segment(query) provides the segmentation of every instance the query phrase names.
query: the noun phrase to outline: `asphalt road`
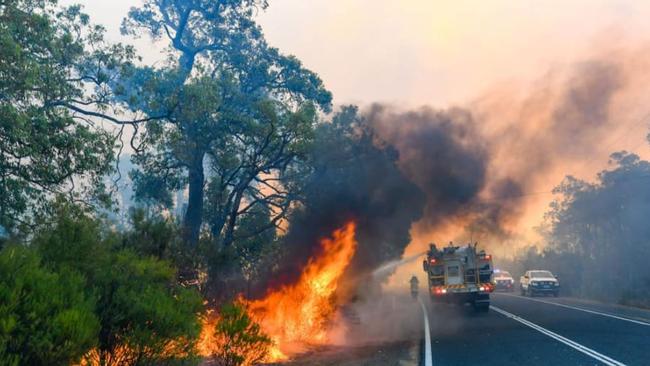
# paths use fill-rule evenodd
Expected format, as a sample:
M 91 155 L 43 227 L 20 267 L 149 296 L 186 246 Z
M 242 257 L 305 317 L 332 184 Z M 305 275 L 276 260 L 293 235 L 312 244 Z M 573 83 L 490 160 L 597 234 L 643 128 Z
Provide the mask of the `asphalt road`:
M 431 364 L 435 366 L 470 365 L 490 366 L 527 365 L 650 365 L 650 311 L 565 298 L 540 297 L 530 298 L 512 294 L 494 293 L 492 297 L 492 307 L 488 313 L 475 313 L 471 307 L 432 307 L 426 295 L 421 295 L 422 305 L 406 294 L 387 294 L 378 300 L 363 304 L 351 305 L 345 313 L 348 320 L 346 337 L 340 344 L 316 348 L 278 365 L 297 366 L 410 366 L 425 365 L 426 343 L 423 306 L 428 318 Z
M 516 295 L 496 293 L 492 295 L 492 308 L 485 314 L 475 313 L 469 308 L 433 308 L 426 302 L 430 329 L 432 365 L 634 365 L 650 365 L 650 311 L 587 302 L 563 298 L 540 297 L 528 298 Z

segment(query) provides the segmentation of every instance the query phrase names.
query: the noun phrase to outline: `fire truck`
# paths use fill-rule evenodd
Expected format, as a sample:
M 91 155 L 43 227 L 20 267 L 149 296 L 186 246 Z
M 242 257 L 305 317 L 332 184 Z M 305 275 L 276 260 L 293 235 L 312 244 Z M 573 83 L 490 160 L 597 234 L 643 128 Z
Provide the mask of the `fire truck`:
M 486 254 L 484 250 L 477 250 L 477 245 L 454 246 L 451 241 L 448 246 L 441 249 L 437 248 L 435 244 L 430 244 L 430 248 L 423 263 L 423 269 L 427 273 L 430 296 L 433 304 L 470 304 L 476 311 L 485 312 L 489 310 L 490 294 L 494 289 L 492 282 L 493 267 L 491 255 Z

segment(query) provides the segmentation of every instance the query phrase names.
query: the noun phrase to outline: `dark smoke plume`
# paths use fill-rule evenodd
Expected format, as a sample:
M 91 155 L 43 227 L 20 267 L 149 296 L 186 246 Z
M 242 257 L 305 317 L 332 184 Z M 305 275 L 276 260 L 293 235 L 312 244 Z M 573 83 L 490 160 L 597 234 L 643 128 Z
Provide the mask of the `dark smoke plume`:
M 470 112 L 459 108 L 443 111 L 424 108 L 416 111 L 398 112 L 386 106 L 376 104 L 371 107 L 367 114 L 368 122 L 381 138 L 396 149 L 399 155 L 398 165 L 401 171 L 424 192 L 426 199 L 423 221 L 428 224 L 434 226 L 445 220 L 452 219 L 460 212 L 474 206 L 478 195 L 486 183 L 489 158 L 488 150 L 478 131 L 477 126 Z
M 318 239 L 326 236 L 349 220 L 356 220 L 358 248 L 348 277 L 361 278 L 386 262 L 400 258 L 411 239 L 409 231 L 413 223 L 421 219 L 434 226 L 445 220 L 453 219 L 473 207 L 486 204 L 479 202 L 478 195 L 485 186 L 489 155 L 469 112 L 461 109 L 438 111 L 427 109 L 402 113 L 393 110 L 387 106 L 375 105 L 361 115 L 352 107 L 343 108 L 330 123 L 320 126 L 317 133 L 317 144 L 312 154 L 313 171 L 306 187 L 304 206 L 291 220 L 291 227 L 283 242 L 288 251 L 272 286 L 294 281 L 300 273 L 308 257 L 318 255 Z
M 549 173 L 569 161 L 583 160 L 596 150 L 595 144 L 611 131 L 610 110 L 613 98 L 625 82 L 621 66 L 608 60 L 594 60 L 574 65 L 567 75 L 553 76 L 538 85 L 519 103 L 511 94 L 497 103 L 478 103 L 472 107 L 437 110 L 427 107 L 414 111 L 403 111 L 383 105 L 374 105 L 366 112 L 368 123 L 381 139 L 397 150 L 399 156 L 398 165 L 401 171 L 422 190 L 426 197 L 425 208 L 419 226 L 430 231 L 445 222 L 461 222 L 468 240 L 468 232 L 479 233 L 482 239 L 489 238 L 503 240 L 514 235 L 511 223 L 517 220 L 525 208 L 527 194 L 538 190 L 539 183 L 547 183 Z
M 332 121 L 318 127 L 315 150 L 311 154 L 312 171 L 303 192 L 305 198 L 302 206 L 292 218 L 289 232 L 284 239 L 286 254 L 268 286 L 274 287 L 295 280 L 309 257 L 318 255 L 318 241 L 352 218 L 357 221 L 359 246 L 348 277 L 363 276 L 384 263 L 400 258 L 411 239 L 410 231 L 415 223 L 420 231 L 430 231 L 450 222 L 462 231 L 457 235 L 469 241 L 469 232 L 480 233 L 481 241 L 491 238 L 500 242 L 515 235 L 516 224 L 529 203 L 525 197 L 530 193 L 552 184 L 566 172 L 567 164 L 584 161 L 585 157 L 600 151 L 600 141 L 616 125 L 610 116 L 614 99 L 627 82 L 621 65 L 605 58 L 574 65 L 568 72 L 558 75 L 551 73 L 527 93 L 519 94 L 493 92 L 467 107 L 439 110 L 428 107 L 407 111 L 392 106 L 376 104 L 361 113 L 354 107 L 342 108 Z
M 401 256 L 405 247 L 410 241 L 409 230 L 413 222 L 420 218 L 424 199 L 418 187 L 409 181 L 396 165 L 397 153 L 391 146 L 378 144 L 375 133 L 358 113 L 356 107 L 345 107 L 333 117 L 332 122 L 321 125 L 317 131 L 316 145 L 311 154 L 312 171 L 304 188 L 304 201 L 302 206 L 292 218 L 288 234 L 284 237 L 285 255 L 269 286 L 273 287 L 294 281 L 301 272 L 308 258 L 318 255 L 319 239 L 326 237 L 350 220 L 356 220 L 358 245 L 349 276 L 360 276 L 371 271 L 382 263 Z
M 492 157 L 492 148 L 481 132 L 481 126 L 468 109 L 455 108 L 447 110 L 435 110 L 431 108 L 422 108 L 416 111 L 401 112 L 385 105 L 373 105 L 367 113 L 369 123 L 381 138 L 396 149 L 399 154 L 398 166 L 425 194 L 426 202 L 420 226 L 431 230 L 443 223 L 462 221 L 466 230 L 498 237 L 505 237 L 509 235 L 503 224 L 517 206 L 516 199 L 524 191 L 518 182 L 508 177 L 495 181 L 490 181 L 489 168 Z M 482 195 L 487 189 L 491 197 L 501 197 L 497 200 L 485 200 Z

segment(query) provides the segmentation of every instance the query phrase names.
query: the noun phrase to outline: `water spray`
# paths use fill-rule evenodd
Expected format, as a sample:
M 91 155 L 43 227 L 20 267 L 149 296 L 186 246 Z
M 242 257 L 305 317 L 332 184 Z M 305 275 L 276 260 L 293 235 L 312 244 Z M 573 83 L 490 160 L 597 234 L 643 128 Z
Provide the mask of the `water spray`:
M 427 251 L 423 251 L 423 252 L 401 259 L 388 262 L 374 270 L 372 273 L 373 277 L 381 277 L 389 274 L 396 268 L 400 266 L 414 261 L 426 254 Z

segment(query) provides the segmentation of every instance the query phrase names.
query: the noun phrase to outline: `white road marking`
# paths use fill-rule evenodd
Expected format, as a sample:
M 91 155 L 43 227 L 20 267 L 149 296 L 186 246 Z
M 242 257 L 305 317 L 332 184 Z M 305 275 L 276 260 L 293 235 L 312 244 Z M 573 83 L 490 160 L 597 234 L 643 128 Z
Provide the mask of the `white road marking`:
M 426 307 L 419 296 L 418 301 L 420 304 L 423 312 L 424 318 L 425 343 L 425 359 L 424 366 L 432 366 L 432 359 L 431 338 L 430 329 L 428 317 L 428 313 Z
M 507 296 L 525 299 L 531 301 L 554 305 L 593 314 L 612 318 L 633 323 L 646 326 L 650 326 L 650 323 L 646 322 L 625 317 L 623 317 L 607 313 L 591 310 L 579 307 L 576 307 L 559 303 L 537 299 L 530 298 L 526 297 L 507 294 L 498 294 L 500 295 Z
M 523 324 L 567 345 L 609 366 L 625 366 L 625 364 L 613 359 L 598 352 L 560 335 L 538 325 L 493 305 L 492 304 L 491 309 L 505 316 Z

